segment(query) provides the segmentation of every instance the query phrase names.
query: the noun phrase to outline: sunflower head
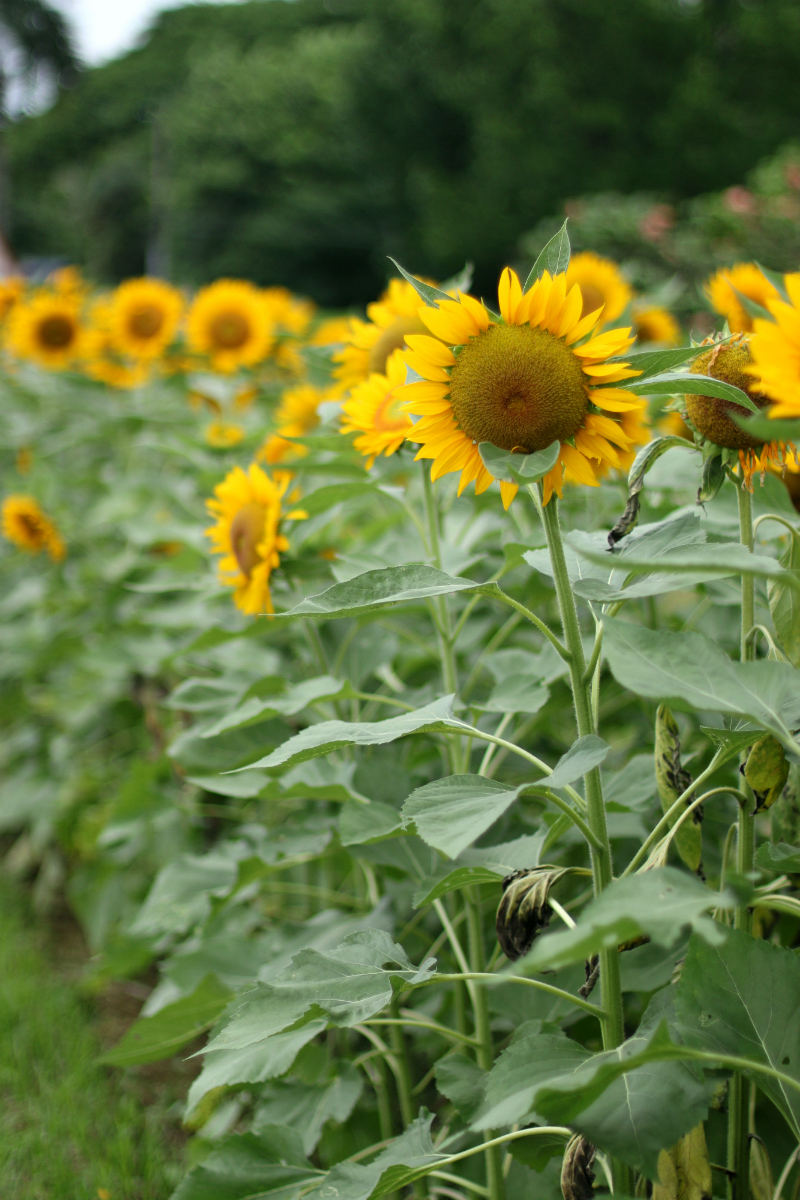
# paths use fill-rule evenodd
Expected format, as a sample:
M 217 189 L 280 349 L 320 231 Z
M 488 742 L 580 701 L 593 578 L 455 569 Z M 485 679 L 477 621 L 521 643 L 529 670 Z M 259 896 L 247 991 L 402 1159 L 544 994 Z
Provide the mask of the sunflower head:
M 285 514 L 282 503 L 291 477 L 287 472 L 277 473 L 272 477 L 253 462 L 247 472 L 236 466 L 215 489 L 215 498 L 207 502 L 207 508 L 216 521 L 206 532 L 212 544 L 212 552 L 222 556 L 218 565 L 219 577 L 223 584 L 234 588 L 234 601 L 241 611 L 249 615 L 273 612 L 270 585 L 271 573 L 280 565 L 280 554 L 288 549 L 289 543 L 281 529 L 285 520 L 300 519 L 305 515 L 299 509 Z
M 332 398 L 330 390 L 321 389 L 311 384 L 303 384 L 285 391 L 275 412 L 277 431 L 268 438 L 257 453 L 257 459 L 273 465 L 289 458 L 303 457 L 307 452 L 307 448 L 289 439 L 304 437 L 319 425 L 320 419 L 318 410 L 321 402 Z
M 735 333 L 753 331 L 753 319 L 747 311 L 741 301 L 741 295 L 765 308 L 770 301 L 779 299 L 778 292 L 754 263 L 739 263 L 729 268 L 721 269 L 707 281 L 705 289 L 712 308 L 726 319 L 730 330 Z
M 175 338 L 183 309 L 183 298 L 178 290 L 156 278 L 129 279 L 116 289 L 110 300 L 108 318 L 109 330 L 114 343 L 120 352 L 135 359 L 152 359 L 158 357 Z
M 190 308 L 187 319 L 187 337 L 190 349 L 208 356 L 214 369 L 229 374 L 241 367 L 254 365 L 267 357 L 273 341 L 272 324 L 268 306 L 258 288 L 244 281 L 220 280 L 199 291 Z
M 588 250 L 573 255 L 568 266 L 566 278 L 568 289 L 578 283 L 583 299 L 582 317 L 602 309 L 601 323 L 605 325 L 617 319 L 631 302 L 633 294 L 617 263 Z
M 743 431 L 731 418 L 730 412 L 743 416 L 748 415 L 748 409 L 719 398 L 697 395 L 686 395 L 687 415 L 692 425 L 701 436 L 721 447 L 739 450 L 760 449 L 764 442 Z M 692 363 L 692 372 L 730 383 L 745 392 L 760 409 L 770 404 L 768 399 L 756 389 L 752 376 L 746 371 L 752 361 L 749 345 L 744 337 L 726 345 L 718 343 L 700 354 Z
M 289 289 L 282 287 L 271 287 L 262 290 L 262 296 L 268 309 L 273 326 L 282 332 L 301 336 L 308 328 L 316 312 L 316 306 L 313 302 L 294 295 Z
M 87 350 L 87 334 L 81 320 L 80 302 L 73 297 L 56 295 L 43 289 L 29 299 L 18 302 L 11 311 L 7 328 L 7 344 L 12 353 L 20 358 L 31 360 L 48 369 L 62 370 L 70 366 Z
M 641 413 L 642 401 L 619 388 L 603 386 L 620 382 L 638 373 L 616 359 L 632 342 L 627 329 L 611 330 L 593 337 L 601 311 L 582 316 L 585 305 L 580 285 L 569 288 L 564 274 L 551 277 L 546 271 L 524 295 L 516 274 L 507 268 L 501 276 L 499 298 L 502 320 L 498 323 L 481 303 L 465 294 L 418 312 L 432 336 L 408 335 L 405 361 L 425 381 L 405 385 L 406 411 L 420 416 L 409 437 L 421 446 L 416 458 L 433 458 L 432 478 L 460 469 L 460 491 L 472 480 L 480 494 L 494 479 L 481 460 L 478 444 L 485 440 L 505 450 L 532 453 L 559 441 L 559 460 L 543 481 L 546 503 L 554 488 L 560 496 L 565 473 L 574 481 L 596 486 L 598 482 L 593 464 L 620 467 L 619 449 L 627 452 L 633 441 L 618 418 L 621 413 Z M 516 492 L 517 485 L 501 482 L 501 491 L 506 508 Z
M 54 523 L 43 510 L 34 497 L 26 495 L 9 495 L 3 502 L 0 517 L 3 535 L 21 550 L 35 555 L 45 550 L 54 561 L 62 561 L 66 554 L 66 547 Z
M 753 364 L 749 369 L 761 389 L 775 404 L 770 413 L 771 417 L 784 418 L 800 417 L 800 272 L 784 276 L 787 299 L 775 298 L 766 302 L 773 320 L 756 318 L 751 345 Z
M 239 444 L 245 438 L 245 431 L 240 425 L 217 420 L 210 423 L 205 432 L 205 442 L 214 449 L 228 449 Z
M 672 314 L 666 308 L 655 306 L 640 306 L 634 305 L 632 316 L 637 341 L 641 343 L 663 343 L 673 345 L 677 345 L 680 339 L 680 327 Z
M 405 280 L 393 279 L 379 300 L 367 305 L 368 322 L 355 318 L 349 318 L 349 329 L 342 339 L 345 344 L 332 356 L 335 365 L 334 374 L 340 395 L 373 374 L 384 375 L 389 357 L 393 351 L 404 348 L 406 335 L 426 333 L 426 328 L 419 316 L 420 299 L 413 286 Z
M 370 469 L 379 455 L 390 456 L 398 450 L 414 426 L 404 408 L 405 398 L 402 389 L 406 379 L 406 367 L 401 350 L 397 349 L 389 356 L 384 373 L 373 373 L 355 387 L 342 407 L 341 432 L 360 434 L 354 440 L 354 447 L 367 458 L 366 468 Z

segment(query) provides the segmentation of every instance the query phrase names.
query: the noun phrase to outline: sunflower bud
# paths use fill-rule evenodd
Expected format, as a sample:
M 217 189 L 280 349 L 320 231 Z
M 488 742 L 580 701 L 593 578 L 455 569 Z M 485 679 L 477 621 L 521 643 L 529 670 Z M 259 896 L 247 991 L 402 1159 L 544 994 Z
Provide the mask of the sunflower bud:
M 692 775 L 682 768 L 679 729 L 669 708 L 662 704 L 657 710 L 655 728 L 655 770 L 657 787 L 663 812 L 667 813 L 680 796 L 692 782 Z M 676 848 L 683 862 L 692 870 L 702 875 L 702 806 L 698 806 L 691 814 L 691 819 L 684 822 L 679 829 L 674 840 Z M 669 821 L 672 828 L 680 816 L 680 811 Z
M 566 873 L 565 868 L 545 867 L 517 870 L 502 880 L 503 894 L 498 907 L 496 922 L 497 937 L 503 952 L 510 961 L 515 961 L 527 953 L 539 933 L 548 926 L 552 916 L 552 909 L 547 901 L 551 887 Z
M 756 439 L 739 427 L 731 418 L 730 412 L 743 417 L 748 415 L 748 410 L 727 400 L 703 395 L 686 395 L 687 415 L 695 430 L 709 441 L 720 447 L 739 450 L 756 450 L 763 446 L 763 440 Z M 729 383 L 746 393 L 759 409 L 765 407 L 771 402 L 756 389 L 753 378 L 745 369 L 753 362 L 747 340 L 743 338 L 731 344 L 717 344 L 698 356 L 691 365 L 692 372 Z
M 596 1154 L 596 1147 L 576 1133 L 566 1145 L 561 1176 L 561 1189 L 564 1200 L 593 1200 L 594 1194 L 593 1186 L 595 1175 L 591 1168 Z
M 767 734 L 753 745 L 741 770 L 756 799 L 756 807 L 753 815 L 771 807 L 782 793 L 789 774 L 789 765 L 782 746 L 774 736 Z

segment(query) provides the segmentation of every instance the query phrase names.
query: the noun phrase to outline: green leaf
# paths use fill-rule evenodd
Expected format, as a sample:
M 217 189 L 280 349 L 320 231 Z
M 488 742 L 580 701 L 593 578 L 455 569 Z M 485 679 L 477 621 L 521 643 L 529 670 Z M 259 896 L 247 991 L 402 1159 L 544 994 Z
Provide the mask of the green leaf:
M 692 394 L 709 396 L 725 400 L 756 414 L 760 412 L 759 408 L 744 391 L 731 384 L 705 375 L 677 372 L 668 372 L 642 380 L 625 380 L 625 389 L 636 395 L 669 395 Z
M 412 901 L 415 908 L 423 908 L 451 892 L 486 884 L 498 884 L 507 873 L 507 869 L 477 865 L 459 865 L 457 862 L 451 865 L 444 865 L 434 882 L 427 880 L 424 885 L 415 892 Z
M 230 681 L 223 679 L 208 679 L 192 678 L 182 682 L 163 703 L 168 707 L 184 711 L 201 712 L 213 712 L 227 705 L 241 693 L 241 686 L 234 686 Z
M 237 864 L 231 859 L 214 852 L 204 856 L 182 855 L 159 872 L 129 931 L 132 936 L 143 938 L 158 936 L 164 933 L 185 933 L 195 924 L 205 920 L 211 909 L 211 897 L 226 895 L 234 884 L 237 872 Z
M 453 1103 L 456 1110 L 465 1121 L 470 1121 L 476 1114 L 482 1102 L 488 1073 L 476 1065 L 474 1061 L 462 1055 L 449 1055 L 438 1062 L 435 1069 L 436 1081 L 438 1090 Z
M 522 961 L 526 970 L 555 969 L 590 958 L 602 948 L 614 947 L 644 935 L 667 949 L 673 945 L 686 927 L 692 927 L 713 944 L 723 939 L 722 927 L 704 915 L 710 908 L 732 908 L 736 899 L 729 894 L 712 891 L 693 876 L 669 866 L 618 879 L 585 907 L 575 928 L 548 932 L 539 937 L 531 951 Z
M 435 1151 L 429 1130 L 434 1117 L 422 1109 L 419 1117 L 368 1165 L 344 1161 L 334 1166 L 319 1186 L 323 1196 L 342 1200 L 366 1200 L 399 1191 L 416 1178 L 425 1174 L 445 1157 Z
M 453 299 L 448 293 L 422 281 L 410 274 L 395 260 L 391 256 L 387 256 L 406 281 L 410 283 L 427 306 L 437 308 L 439 300 Z
M 735 730 L 724 728 L 717 728 L 700 726 L 701 730 L 715 746 L 726 751 L 728 758 L 733 757 L 743 750 L 754 744 L 763 734 L 764 730 L 752 729 L 743 730 L 739 729 Z
M 315 1085 L 308 1085 L 296 1080 L 277 1083 L 261 1090 L 261 1097 L 253 1118 L 253 1132 L 258 1135 L 262 1129 L 274 1124 L 285 1124 L 298 1131 L 303 1140 L 303 1148 L 306 1155 L 312 1154 L 318 1143 L 325 1125 L 329 1120 L 341 1124 L 348 1119 L 363 1090 L 363 1080 L 357 1069 L 347 1061 L 339 1064 L 339 1072 L 334 1079 Z
M 310 949 L 302 950 L 292 958 L 291 965 L 268 984 L 261 984 L 244 995 L 229 1022 L 207 1047 L 205 1052 L 250 1047 L 294 1025 L 304 1017 L 311 1019 L 322 1014 L 334 1025 L 349 1027 L 376 1014 L 391 1001 L 393 979 L 415 984 L 430 978 L 434 970 L 434 959 L 429 959 L 418 968 L 414 967 L 401 947 L 395 944 L 385 931 L 372 928 L 349 935 L 335 950 L 325 953 Z
M 472 728 L 454 716 L 452 709 L 452 696 L 445 696 L 421 709 L 377 722 L 358 722 L 326 721 L 307 728 L 290 739 L 264 758 L 240 770 L 259 768 L 270 770 L 285 764 L 296 764 L 318 756 L 325 755 L 346 745 L 376 745 L 385 744 L 414 733 L 425 732 L 467 731 Z
M 539 254 L 524 284 L 523 292 L 527 292 L 539 278 L 543 276 L 546 271 L 552 276 L 566 272 L 569 264 L 571 248 L 567 228 L 567 220 L 565 220 L 561 228 L 545 245 Z
M 789 544 L 780 559 L 780 565 L 785 571 L 792 572 L 797 585 L 791 588 L 785 579 L 770 580 L 767 587 L 768 602 L 778 640 L 788 659 L 796 668 L 800 668 L 800 536 L 790 535 Z
M 514 1159 L 539 1173 L 548 1165 L 552 1158 L 563 1156 L 565 1148 L 566 1139 L 564 1135 L 544 1133 L 512 1141 L 508 1145 L 508 1151 Z
M 415 789 L 403 804 L 403 823 L 407 827 L 413 823 L 419 836 L 427 843 L 453 859 L 474 842 L 509 808 L 526 785 L 515 787 L 478 776 L 466 774 L 447 777 Z
M 731 283 L 729 283 L 730 288 L 735 294 L 739 302 L 749 316 L 758 319 L 773 321 L 772 315 L 767 308 L 753 300 L 738 289 Z
M 134 1023 L 114 1047 L 101 1056 L 99 1061 L 109 1065 L 122 1067 L 152 1062 L 173 1056 L 179 1049 L 210 1028 L 225 1008 L 232 995 L 229 989 L 223 986 L 213 974 L 207 974 L 190 995 L 162 1008 L 153 1016 L 141 1018 Z
M 402 566 L 382 568 L 365 572 L 345 582 L 336 584 L 319 595 L 308 597 L 293 609 L 276 615 L 276 619 L 303 616 L 317 616 L 329 618 L 351 617 L 375 611 L 398 604 L 418 602 L 437 596 L 463 592 L 496 593 L 497 587 L 493 584 L 483 584 L 451 576 L 435 567 L 420 563 L 413 563 Z
M 227 1138 L 206 1157 L 201 1165 L 193 1168 L 174 1192 L 170 1200 L 288 1200 L 320 1178 L 320 1173 L 307 1162 L 302 1150 L 302 1142 L 295 1130 L 274 1126 L 257 1136 L 251 1133 L 237 1134 Z
M 554 789 L 561 788 L 579 779 L 589 771 L 598 766 L 605 760 L 610 748 L 604 741 L 595 735 L 585 735 L 577 740 L 559 760 L 551 775 L 536 781 Z
M 214 737 L 230 729 L 246 727 L 279 715 L 295 715 L 311 705 L 324 701 L 350 697 L 353 690 L 347 681 L 338 680 L 328 675 L 302 681 L 281 694 L 264 698 L 253 696 L 247 699 L 234 711 L 221 718 L 202 733 L 203 738 Z
M 343 809 L 339 821 L 339 830 L 341 842 L 343 846 L 370 844 L 403 833 L 403 824 L 399 812 L 388 805 L 375 801 L 368 804 L 350 804 Z
M 755 438 L 764 442 L 779 441 L 800 444 L 800 420 L 794 419 L 772 419 L 759 409 L 759 416 L 748 417 L 734 412 L 728 413 L 734 422 Z
M 792 951 L 737 930 L 729 929 L 721 944 L 708 945 L 692 937 L 678 988 L 676 1007 L 682 1036 L 688 1045 L 713 1053 L 745 1058 L 766 1065 L 800 1082 L 800 1009 L 797 1001 L 800 990 L 800 962 Z M 795 1136 L 800 1139 L 800 1093 L 759 1072 L 757 1084 L 785 1117 Z
M 681 711 L 716 712 L 746 717 L 776 736 L 788 749 L 799 750 L 789 730 L 800 724 L 800 692 L 795 671 L 788 665 L 772 661 L 733 662 L 716 643 L 696 632 L 676 634 L 663 631 L 656 632 L 612 618 L 605 618 L 604 648 L 611 671 L 621 685 L 638 694 L 663 702 Z
M 603 773 L 603 787 L 607 808 L 611 811 L 647 811 L 656 796 L 656 787 L 652 754 L 640 754 L 634 756 L 622 769 L 614 774 Z
M 423 907 L 444 895 L 464 887 L 486 883 L 497 884 L 512 871 L 522 868 L 530 868 L 538 865 L 547 833 L 518 838 L 511 842 L 478 849 L 471 848 L 463 851 L 459 857 L 451 862 L 441 864 L 439 870 L 432 878 L 426 879 L 421 887 L 415 892 L 412 901 L 415 907 Z
M 327 1019 L 315 1019 L 296 1029 L 275 1034 L 243 1049 L 228 1049 L 205 1051 L 203 1068 L 199 1076 L 192 1082 L 187 1099 L 187 1114 L 192 1114 L 206 1095 L 218 1087 L 239 1085 L 246 1083 L 260 1083 L 280 1077 L 291 1068 L 300 1050 L 327 1028 Z
M 494 687 L 489 698 L 476 706 L 488 712 L 534 714 L 541 709 L 550 697 L 549 687 L 525 674 L 521 673 L 507 676 Z
M 698 356 L 703 351 L 694 345 L 680 348 L 651 351 L 635 351 L 610 358 L 609 362 L 618 362 L 627 364 L 641 372 L 635 381 L 639 383 L 647 378 L 669 372 L 674 368 L 682 365 Z M 610 386 L 620 386 L 618 383 Z
M 755 856 L 755 864 L 762 868 L 779 874 L 786 873 L 800 873 L 800 849 L 790 846 L 783 842 L 775 844 L 764 843 L 758 847 Z
M 485 1087 L 485 1098 L 473 1123 L 473 1129 L 482 1130 L 520 1123 L 525 1117 L 534 1115 L 537 1093 L 546 1083 L 559 1075 L 571 1072 L 575 1067 L 584 1063 L 591 1053 L 564 1034 L 538 1033 L 530 1037 L 517 1038 L 499 1057 L 488 1076 Z
M 478 447 L 484 465 L 495 479 L 526 486 L 540 479 L 550 471 L 558 459 L 560 448 L 560 441 L 554 441 L 551 445 L 540 451 L 530 454 L 516 453 L 503 450 L 488 442 L 481 442 Z
M 705 579 L 720 578 L 736 574 L 744 574 L 781 581 L 784 586 L 791 586 L 800 593 L 800 575 L 792 576 L 775 559 L 752 553 L 738 542 L 693 545 L 661 554 L 655 561 L 648 553 L 639 557 L 635 551 L 635 541 L 626 543 L 625 552 L 600 551 L 591 547 L 580 536 L 570 535 L 567 540 L 577 551 L 580 556 L 599 566 L 606 566 L 611 576 L 611 563 L 620 563 L 614 572 L 618 577 L 626 571 L 629 578 L 653 572 L 657 563 L 657 570 L 645 584 L 646 588 L 663 578 L 669 587 L 669 575 L 687 576 L 692 583 L 701 582 Z M 602 600 L 632 597 L 642 594 L 642 588 L 627 584 L 597 597 Z M 585 593 L 592 592 L 592 584 L 582 583 L 578 593 L 593 599 Z M 684 577 L 680 586 L 686 586 L 687 581 Z

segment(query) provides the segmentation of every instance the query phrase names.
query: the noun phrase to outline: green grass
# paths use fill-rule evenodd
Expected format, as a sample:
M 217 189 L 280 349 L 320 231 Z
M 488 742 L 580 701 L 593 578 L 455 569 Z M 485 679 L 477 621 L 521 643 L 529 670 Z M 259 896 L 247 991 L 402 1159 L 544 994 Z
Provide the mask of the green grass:
M 143 1095 L 143 1077 L 109 1070 L 96 1064 L 100 1048 L 95 1011 L 65 972 L 37 923 L 36 929 L 29 920 L 24 899 L 6 884 L 0 886 L 0 1193 L 16 1200 L 167 1200 L 180 1176 L 180 1150 L 175 1147 L 174 1122 L 165 1120 L 166 1088 L 149 1086 L 150 1096 Z

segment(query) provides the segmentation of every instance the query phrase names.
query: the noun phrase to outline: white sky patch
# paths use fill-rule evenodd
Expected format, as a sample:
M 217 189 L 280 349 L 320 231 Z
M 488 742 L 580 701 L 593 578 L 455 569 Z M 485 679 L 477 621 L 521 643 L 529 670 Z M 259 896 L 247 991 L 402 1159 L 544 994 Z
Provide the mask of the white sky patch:
M 158 13 L 166 9 L 182 7 L 181 0 L 51 0 L 52 5 L 63 13 L 70 23 L 80 57 L 89 65 L 97 65 L 123 54 L 133 48 Z

